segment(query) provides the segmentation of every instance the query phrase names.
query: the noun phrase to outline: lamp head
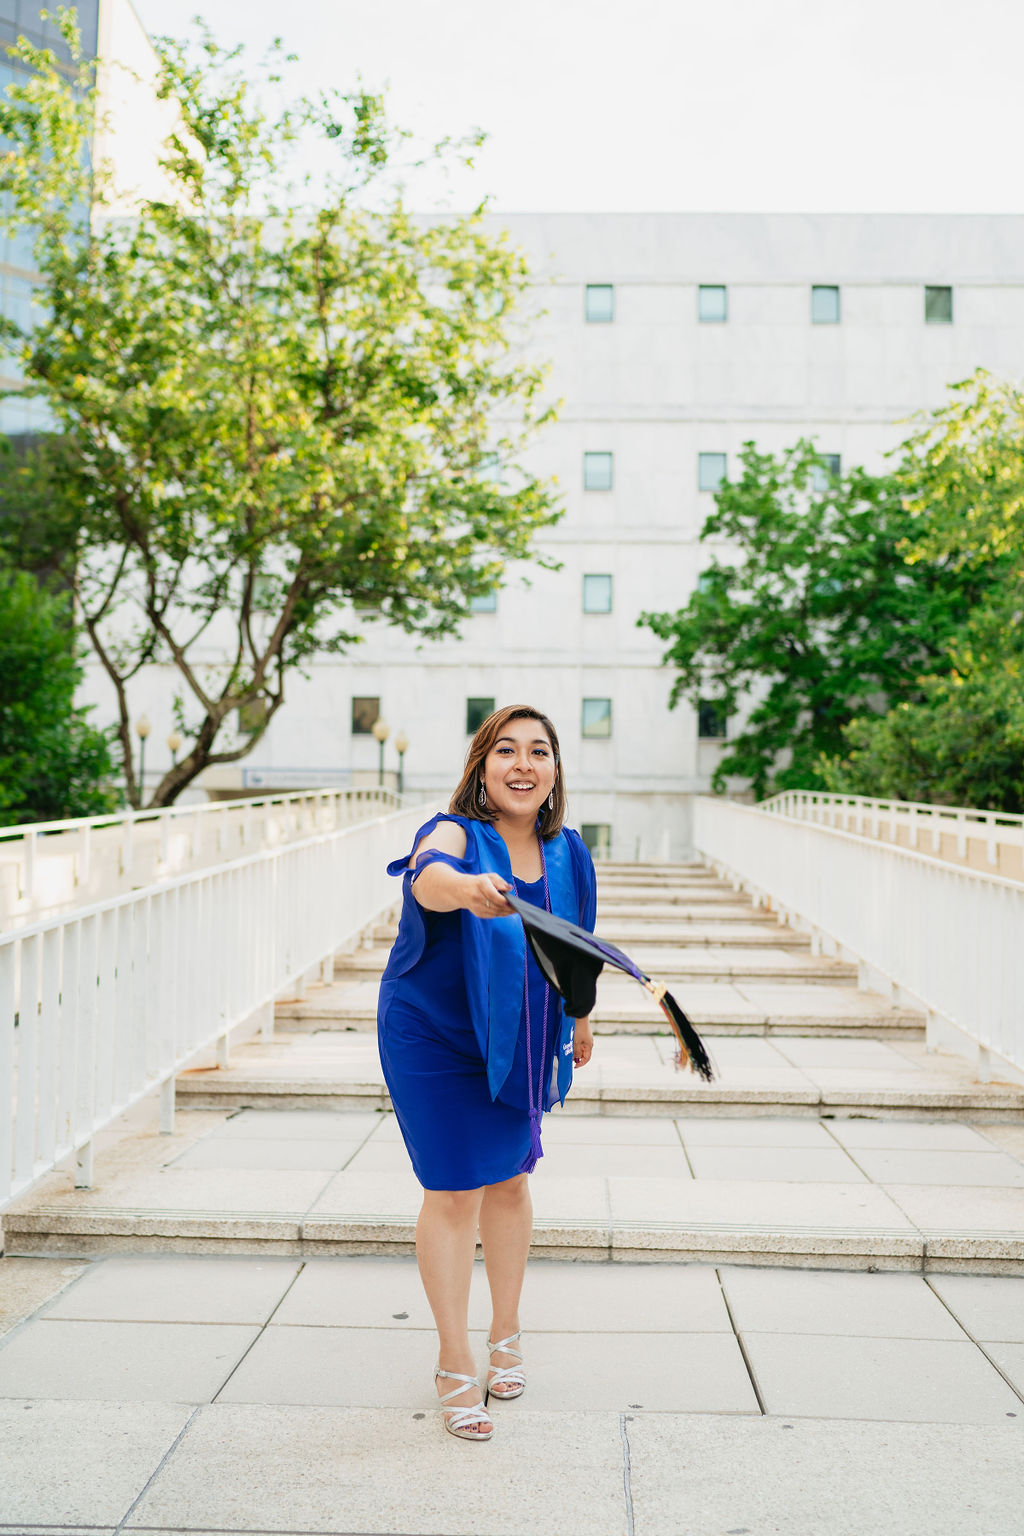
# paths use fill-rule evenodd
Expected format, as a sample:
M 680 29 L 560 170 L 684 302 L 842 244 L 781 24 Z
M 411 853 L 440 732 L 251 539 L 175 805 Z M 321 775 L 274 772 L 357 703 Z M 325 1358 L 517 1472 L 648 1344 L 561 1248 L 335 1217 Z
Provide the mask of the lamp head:
M 137 734 L 141 740 L 145 740 L 151 732 L 152 727 L 146 715 L 144 713 L 137 721 L 135 727 Z
M 177 753 L 180 749 L 183 743 L 183 737 L 177 730 L 173 730 L 167 737 L 167 746 L 172 753 Z
M 386 722 L 379 716 L 372 727 L 372 733 L 377 741 L 382 745 L 387 739 L 390 733 L 390 729 Z
M 409 740 L 404 731 L 400 731 L 395 737 L 394 744 L 396 750 L 401 757 L 409 747 Z

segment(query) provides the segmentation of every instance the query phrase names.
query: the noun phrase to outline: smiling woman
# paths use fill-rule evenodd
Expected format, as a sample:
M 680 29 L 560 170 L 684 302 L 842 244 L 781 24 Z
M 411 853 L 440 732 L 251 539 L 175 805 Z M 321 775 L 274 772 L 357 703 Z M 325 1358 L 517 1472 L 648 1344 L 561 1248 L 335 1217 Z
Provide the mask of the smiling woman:
M 477 729 L 447 815 L 437 815 L 418 831 L 411 854 L 388 867 L 404 881 L 402 920 L 380 989 L 378 1032 L 381 1061 L 398 1122 L 424 1196 L 416 1234 L 420 1271 L 438 1330 L 440 1353 L 436 1378 L 462 1383 L 441 1396 L 445 1428 L 464 1439 L 488 1439 L 493 1431 L 467 1337 L 469 1285 L 478 1229 L 493 1302 L 486 1390 L 491 1398 L 518 1397 L 524 1389 L 518 1305 L 533 1226 L 527 1176 L 542 1153 L 540 1129 L 544 1111 L 566 1098 L 574 1067 L 587 1064 L 594 1046 L 589 1020 L 569 1018 L 526 947 L 524 931 L 504 892 L 594 930 L 597 885 L 592 860 L 578 833 L 563 826 L 566 803 L 557 734 L 549 719 L 531 706 L 508 706 L 491 714 Z

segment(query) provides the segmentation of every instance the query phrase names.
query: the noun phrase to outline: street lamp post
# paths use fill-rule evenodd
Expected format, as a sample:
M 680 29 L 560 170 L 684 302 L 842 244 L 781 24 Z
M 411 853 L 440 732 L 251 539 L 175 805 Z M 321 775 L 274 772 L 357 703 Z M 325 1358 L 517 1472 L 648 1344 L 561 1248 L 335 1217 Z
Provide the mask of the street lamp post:
M 139 795 L 140 807 L 144 797 L 144 770 L 146 741 L 152 728 L 145 714 L 137 720 L 135 728 L 140 741 Z
M 172 759 L 172 767 L 175 767 L 177 763 L 177 754 L 183 743 L 183 739 L 181 735 L 177 730 L 173 730 L 167 737 L 167 745 L 171 753 Z
M 398 755 L 399 764 L 398 771 L 398 795 L 402 795 L 404 791 L 404 755 L 409 745 L 409 740 L 404 731 L 400 731 L 396 736 L 394 744 Z
M 372 728 L 372 732 L 379 745 L 379 787 L 383 788 L 384 780 L 384 749 L 386 741 L 390 733 L 390 728 L 382 717 L 378 717 Z

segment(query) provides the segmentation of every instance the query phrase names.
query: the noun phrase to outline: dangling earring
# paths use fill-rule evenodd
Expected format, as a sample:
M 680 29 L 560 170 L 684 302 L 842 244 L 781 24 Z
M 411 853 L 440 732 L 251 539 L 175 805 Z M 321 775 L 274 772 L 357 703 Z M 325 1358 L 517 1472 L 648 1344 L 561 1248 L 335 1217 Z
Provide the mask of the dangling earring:
M 480 807 L 486 807 L 486 791 L 482 779 L 479 786 L 478 801 Z
M 554 799 L 553 788 L 549 795 L 548 800 L 548 806 L 549 810 L 554 810 Z

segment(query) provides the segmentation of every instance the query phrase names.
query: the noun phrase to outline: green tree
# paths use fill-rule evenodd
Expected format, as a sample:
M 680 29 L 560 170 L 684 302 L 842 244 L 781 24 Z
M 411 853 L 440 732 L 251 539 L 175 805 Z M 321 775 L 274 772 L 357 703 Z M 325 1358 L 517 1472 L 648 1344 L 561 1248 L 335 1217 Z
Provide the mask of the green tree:
M 826 785 L 833 790 L 1015 811 L 1024 811 L 1024 391 L 983 371 L 952 387 L 949 403 L 928 417 L 906 445 L 896 475 L 912 523 L 905 552 L 912 569 L 937 560 L 958 571 L 985 569 L 993 576 L 976 606 L 949 642 L 945 667 L 923 679 L 919 701 L 902 703 L 883 715 L 861 715 L 845 730 L 842 751 L 820 766 Z
M 10 194 L 10 222 L 36 229 L 43 309 L 31 336 L 7 327 L 8 345 L 19 352 L 27 389 L 46 400 L 61 435 L 60 451 L 44 451 L 9 475 L 3 498 L 16 506 L 20 493 L 49 507 L 52 554 L 75 594 L 85 633 L 114 691 L 127 798 L 141 803 L 132 758 L 129 681 L 150 662 L 176 668 L 186 749 L 155 790 L 151 804 L 168 804 L 206 766 L 246 756 L 284 701 L 288 677 L 317 653 L 342 651 L 354 643 L 353 605 L 372 609 L 404 631 L 428 638 L 455 633 L 473 598 L 495 588 L 506 562 L 531 555 L 533 535 L 557 517 L 553 489 L 518 467 L 522 444 L 550 414 L 539 401 L 544 371 L 522 359 L 520 311 L 529 276 L 523 257 L 483 225 L 483 207 L 468 216 L 418 222 L 407 212 L 397 179 L 406 140 L 388 124 L 381 99 L 363 91 L 300 101 L 272 117 L 259 102 L 273 98 L 278 66 L 255 88 L 206 33 L 199 60 L 172 42 L 160 42 L 160 94 L 181 112 L 163 163 L 174 193 L 164 201 L 140 199 L 131 219 L 102 217 L 108 190 L 101 167 L 90 185 L 87 149 L 96 102 L 89 60 L 71 80 L 48 53 L 20 42 L 13 51 L 33 72 L 8 89 L 0 129 L 10 148 L 0 160 L 0 189 Z M 314 188 L 287 169 L 311 133 L 333 144 L 337 168 Z M 78 56 L 73 16 L 62 9 L 62 27 Z M 81 222 L 92 194 L 92 228 Z
M 81 676 L 81 665 L 75 654 L 68 598 L 43 591 L 28 573 L 0 570 L 0 824 L 101 814 L 114 808 L 118 799 L 111 786 L 113 766 L 108 735 L 87 723 L 87 710 L 74 707 L 74 693 Z
M 639 620 L 669 645 L 663 660 L 678 671 L 670 701 L 714 699 L 729 716 L 746 709 L 741 729 L 729 741 L 712 781 L 719 792 L 730 775 L 748 779 L 758 797 L 781 789 L 826 787 L 822 763 L 845 749 L 844 728 L 856 716 L 920 697 L 922 673 L 948 671 L 947 643 L 966 618 L 986 577 L 974 564 L 959 562 L 943 551 L 909 564 L 900 551 L 916 525 L 898 477 L 872 475 L 857 467 L 843 477 L 830 476 L 810 441 L 802 440 L 782 455 L 761 454 L 751 442 L 742 449 L 740 477 L 721 486 L 700 538 L 725 544 L 731 552 L 715 553 L 687 605 L 676 613 L 645 613 Z

